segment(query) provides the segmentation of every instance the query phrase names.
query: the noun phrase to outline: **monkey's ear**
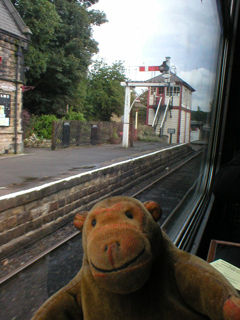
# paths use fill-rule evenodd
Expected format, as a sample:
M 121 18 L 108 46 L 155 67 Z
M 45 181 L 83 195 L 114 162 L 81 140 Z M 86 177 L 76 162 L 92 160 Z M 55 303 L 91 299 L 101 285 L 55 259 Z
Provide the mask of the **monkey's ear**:
M 157 202 L 151 201 L 146 201 L 148 202 L 144 202 L 143 204 L 145 207 L 151 214 L 153 218 L 156 222 L 159 221 L 162 215 L 162 210 L 160 206 Z
M 75 215 L 73 223 L 76 228 L 81 231 L 82 231 L 82 230 L 84 223 L 85 220 L 88 213 L 89 212 L 83 212 L 79 213 Z

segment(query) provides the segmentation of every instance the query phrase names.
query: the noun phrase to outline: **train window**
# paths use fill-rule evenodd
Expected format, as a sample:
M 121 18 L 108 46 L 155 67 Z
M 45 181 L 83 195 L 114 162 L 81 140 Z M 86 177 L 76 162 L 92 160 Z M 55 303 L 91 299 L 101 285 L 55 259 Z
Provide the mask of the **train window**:
M 189 144 L 196 157 L 187 163 L 180 176 L 180 183 L 176 178 L 175 183 L 164 186 L 164 190 L 159 191 L 158 200 L 165 205 L 171 194 L 176 199 L 174 192 L 178 193 L 179 188 L 186 184 L 184 196 L 179 196 L 176 207 L 170 213 L 166 204 L 166 215 L 162 225 L 176 245 L 185 248 L 193 229 L 198 223 L 198 217 L 194 217 L 194 209 L 205 194 L 209 173 L 210 166 L 209 162 L 212 152 L 214 129 L 214 125 L 218 108 L 217 99 L 221 65 L 223 40 L 223 24 L 220 1 L 185 1 L 184 5 L 178 1 L 171 2 L 161 1 L 157 3 L 153 1 L 155 8 L 154 12 L 147 8 L 135 8 L 137 20 L 144 11 L 144 21 L 148 20 L 148 33 L 141 32 L 145 26 L 137 21 L 134 24 L 134 17 L 128 18 L 131 23 L 131 30 L 128 41 L 127 22 L 126 27 L 125 39 L 128 44 L 133 37 L 139 38 L 141 33 L 141 46 L 136 44 L 131 54 L 142 58 L 143 54 L 147 53 L 148 61 L 154 61 L 157 67 L 157 61 L 161 52 L 165 60 L 160 68 L 160 73 L 153 67 L 147 68 L 153 72 L 145 75 L 133 73 L 127 74 L 133 82 L 142 80 L 160 84 L 160 89 L 165 87 L 166 96 L 162 100 L 149 98 L 147 109 L 148 125 L 154 127 L 157 134 L 170 144 Z M 106 46 L 100 42 L 100 54 L 106 53 Z M 156 87 L 152 86 L 149 90 L 151 95 L 156 92 Z M 109 2 L 107 10 L 111 11 L 111 5 Z M 161 20 L 156 18 L 161 11 Z M 131 63 L 126 55 L 127 63 Z M 157 51 L 158 43 L 161 50 Z M 115 47 L 116 51 L 122 49 Z M 158 52 L 157 57 L 154 52 Z
M 4 222 L 1 226 L 0 238 L 4 243 L 16 235 L 18 239 L 13 238 L 9 248 L 17 254 L 13 257 L 12 251 L 1 261 L 6 278 L 0 282 L 4 289 L 0 291 L 0 318 L 4 320 L 12 319 L 29 320 L 44 301 L 71 280 L 78 271 L 82 261 L 81 236 L 75 233 L 72 239 L 73 229 L 72 220 L 78 208 L 87 212 L 99 199 L 114 195 L 133 196 L 143 202 L 153 200 L 159 203 L 164 213 L 159 223 L 177 247 L 190 252 L 194 245 L 198 230 L 204 221 L 206 208 L 211 202 L 211 180 L 215 169 L 217 149 L 219 145 L 220 122 L 225 99 L 225 87 L 232 21 L 235 14 L 235 1 L 215 0 L 151 0 L 147 2 L 136 0 L 122 0 L 118 5 L 112 0 L 71 1 L 71 7 L 80 6 L 81 19 L 75 20 L 75 12 L 71 9 L 65 17 L 64 10 L 70 5 L 68 0 L 57 1 L 42 1 L 45 12 L 51 7 L 52 25 L 58 29 L 49 48 L 58 54 L 54 59 L 56 76 L 51 87 L 47 85 L 48 76 L 39 78 L 34 85 L 22 88 L 29 91 L 29 101 L 41 86 L 46 95 L 61 81 L 63 87 L 57 88 L 59 106 L 64 101 L 63 113 L 70 111 L 59 129 L 62 137 L 56 140 L 65 148 L 65 140 L 68 148 L 69 140 L 74 141 L 76 148 L 72 148 L 68 159 L 69 163 L 74 160 L 70 157 L 80 144 L 80 140 L 85 133 L 89 135 L 82 143 L 84 147 L 90 140 L 96 149 L 101 129 L 109 139 L 103 142 L 108 151 L 115 148 L 120 164 L 109 159 L 102 161 L 104 152 L 88 156 L 84 166 L 74 164 L 67 174 L 60 169 L 60 178 L 54 176 L 56 167 L 51 174 L 52 181 L 46 184 L 49 189 L 44 189 L 40 183 L 45 183 L 45 176 L 40 177 L 38 187 L 33 187 L 31 196 L 24 190 L 19 191 L 23 197 L 24 204 L 8 195 L 4 196 Z M 70 79 L 61 75 L 62 70 L 71 70 L 83 76 L 89 75 L 88 82 L 67 90 Z M 77 115 L 64 92 L 75 97 L 70 101 L 82 110 L 86 121 L 80 125 L 74 117 L 75 128 L 70 127 L 70 118 Z M 58 244 L 69 235 L 69 242 L 61 242 L 61 248 L 50 246 L 47 238 L 52 230 L 56 231 Z M 64 50 L 53 48 L 59 45 L 70 33 L 72 37 L 67 46 L 69 61 L 62 56 Z M 0 120 L 6 118 L 6 107 L 9 103 L 0 92 Z M 31 5 L 25 9 L 25 1 L 14 1 L 24 17 L 28 18 L 28 9 L 33 12 Z M 52 110 L 52 101 L 38 95 L 37 100 L 44 111 L 48 107 Z M 77 26 L 81 20 L 83 30 L 85 22 L 94 21 L 94 25 L 80 36 Z M 94 16 L 94 10 L 105 12 L 108 22 L 101 24 L 102 15 Z M 48 28 L 43 31 L 48 42 L 52 31 L 49 17 Z M 41 53 L 45 58 L 43 67 L 39 61 L 36 70 L 47 68 L 48 56 Z M 84 68 L 90 63 L 91 57 L 96 63 L 95 68 Z M 106 117 L 110 123 L 109 130 L 104 131 Z M 82 69 L 73 69 L 83 58 Z M 15 227 L 3 234 L 2 230 L 10 225 Z M 69 28 L 65 36 L 62 23 L 65 18 L 65 27 Z M 18 264 L 17 271 L 10 266 L 12 261 Z M 0 69 L 9 64 L 3 59 Z M 75 48 L 81 52 L 75 60 Z M 117 124 L 113 131 L 112 121 L 113 117 Z M 77 134 L 73 140 L 70 135 L 74 130 Z M 14 100 L 8 112 L 16 107 Z M 29 273 L 19 275 L 23 268 Z M 43 166 L 36 171 L 45 172 Z M 97 46 L 100 52 L 93 55 Z M 84 37 L 94 40 L 91 44 Z M 0 91 L 6 88 L 0 83 Z M 125 180 L 129 187 L 124 189 Z M 12 46 L 16 42 L 12 41 L 8 46 Z M 13 205 L 13 216 L 9 217 L 12 209 Z M 44 159 L 49 160 L 53 153 Z M 35 57 L 33 48 L 31 58 Z M 42 248 L 46 254 L 43 259 Z M 45 2 L 50 6 L 45 9 Z M 42 191 L 42 199 L 38 198 Z M 57 219 L 60 225 L 55 225 Z M 41 48 L 45 50 L 45 43 Z M 3 309 L 6 315 L 1 314 Z
M 212 151 L 212 144 L 214 125 L 216 118 L 216 111 L 218 107 L 216 103 L 221 64 L 221 46 L 223 45 L 222 32 L 223 26 L 219 14 L 216 1 L 211 1 L 207 3 L 203 1 L 198 8 L 198 23 L 193 23 L 191 28 L 191 23 L 188 19 L 188 26 L 185 30 L 185 39 L 189 39 L 184 48 L 185 56 L 182 62 L 182 67 L 177 73 L 185 83 L 182 87 L 181 94 L 183 111 L 181 115 L 184 125 L 181 123 L 180 129 L 183 129 L 186 135 L 186 124 L 188 120 L 188 110 L 191 109 L 190 132 L 190 144 L 194 150 L 198 150 L 200 154 L 192 172 L 191 169 L 191 161 L 186 168 L 185 175 L 183 179 L 184 183 L 191 180 L 191 176 L 194 171 L 197 176 L 197 178 L 188 190 L 184 197 L 168 218 L 163 223 L 163 227 L 175 244 L 184 249 L 188 248 L 192 239 L 194 231 L 197 227 L 201 219 L 196 212 L 197 207 L 206 194 L 206 185 L 209 178 L 210 163 L 209 158 Z M 185 136 L 180 132 L 179 142 L 185 143 Z M 169 88 L 166 94 L 170 95 L 176 93 L 175 89 Z M 192 6 L 187 6 L 186 13 L 189 11 L 189 16 L 193 11 Z M 191 91 L 193 87 L 195 91 Z
M 196 81 L 200 81 L 201 85 L 193 95 L 188 88 L 184 88 L 182 92 L 182 97 L 183 103 L 188 109 L 191 104 L 191 113 L 192 119 L 191 123 L 192 145 L 195 144 L 193 136 L 201 131 L 203 134 L 200 140 L 205 144 L 204 151 L 200 159 L 199 164 L 195 169 L 199 171 L 199 175 L 195 183 L 188 191 L 186 197 L 171 215 L 163 224 L 163 227 L 177 246 L 185 250 L 189 250 L 196 254 L 201 235 L 197 230 L 201 226 L 203 228 L 207 220 L 206 215 L 206 206 L 213 202 L 211 195 L 210 189 L 216 154 L 217 143 L 219 128 L 219 117 L 222 107 L 223 91 L 221 86 L 225 78 L 225 74 L 227 49 L 229 45 L 228 40 L 224 36 L 226 32 L 222 30 L 229 28 L 229 20 L 226 16 L 228 16 L 230 6 L 225 7 L 224 18 L 220 9 L 220 2 L 213 1 L 212 5 L 211 17 L 209 26 L 212 31 L 207 48 L 202 48 L 202 54 L 206 49 L 210 49 L 208 55 L 201 68 L 201 75 L 198 79 L 189 77 L 189 83 L 195 83 L 195 90 L 198 86 Z M 203 104 L 196 106 L 196 102 L 200 97 L 200 93 Z M 196 56 L 196 61 L 200 61 Z M 200 115 L 205 116 L 202 119 Z M 184 71 L 185 76 L 188 74 Z
M 149 81 L 159 84 L 159 93 L 166 92 L 166 97 L 154 99 L 150 97 L 158 91 L 155 86 L 149 86 L 150 96 L 147 102 L 147 125 L 155 128 L 155 133 L 170 144 L 189 144 L 193 152 L 197 155 L 195 159 L 187 163 L 180 179 L 181 183 L 176 181 L 171 185 L 166 184 L 163 191 L 159 191 L 158 200 L 164 204 L 176 190 L 174 199 L 178 198 L 177 193 L 181 185 L 186 184 L 185 196 L 181 196 L 170 216 L 166 205 L 166 214 L 163 226 L 174 242 L 181 247 L 184 241 L 188 242 L 189 234 L 197 223 L 198 218 L 195 219 L 193 211 L 205 193 L 211 167 L 210 160 L 212 153 L 216 119 L 219 108 L 219 80 L 222 76 L 221 70 L 222 64 L 222 56 L 224 43 L 223 38 L 224 30 L 221 1 L 192 1 L 188 0 L 183 3 L 179 1 L 152 1 L 151 6 L 130 4 L 122 1 L 122 8 L 129 8 L 134 7 L 134 15 L 130 14 L 131 10 L 124 10 L 125 24 L 121 24 L 121 15 L 112 14 L 113 4 L 106 0 L 99 3 L 96 7 L 105 11 L 110 20 L 109 27 L 105 25 L 105 32 L 110 37 L 114 33 L 113 41 L 110 46 L 104 41 L 104 35 L 99 28 L 94 33 L 99 44 L 100 51 L 98 56 L 110 61 L 114 58 L 119 57 L 125 61 L 126 70 L 130 70 L 127 75 L 137 90 L 137 81 Z M 142 60 L 147 67 L 141 67 L 141 71 L 152 71 L 136 73 L 136 61 L 142 66 Z M 128 43 L 128 51 L 119 41 L 120 35 L 124 34 L 124 43 Z M 224 6 L 224 11 L 230 12 L 230 3 Z M 110 26 L 118 26 L 114 31 Z M 132 73 L 130 65 L 134 66 Z

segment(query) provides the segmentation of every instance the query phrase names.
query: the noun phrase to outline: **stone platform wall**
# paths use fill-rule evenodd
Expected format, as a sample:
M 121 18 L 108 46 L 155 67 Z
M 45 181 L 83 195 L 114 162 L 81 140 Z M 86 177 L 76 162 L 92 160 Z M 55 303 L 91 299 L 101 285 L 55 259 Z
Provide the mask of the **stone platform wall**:
M 0 258 L 6 257 L 9 254 L 51 233 L 59 227 L 65 224 L 73 218 L 77 212 L 90 209 L 95 203 L 104 198 L 116 195 L 121 195 L 123 192 L 137 184 L 164 171 L 166 167 L 169 167 L 184 157 L 193 150 L 187 145 L 182 145 L 163 150 L 157 151 L 153 153 L 115 164 L 52 183 L 6 196 L 0 197 Z

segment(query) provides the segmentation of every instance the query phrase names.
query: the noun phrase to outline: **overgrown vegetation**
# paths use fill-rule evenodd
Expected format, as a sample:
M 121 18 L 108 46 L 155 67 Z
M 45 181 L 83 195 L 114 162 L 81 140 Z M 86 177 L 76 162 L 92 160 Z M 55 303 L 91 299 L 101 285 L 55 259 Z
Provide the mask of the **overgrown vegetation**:
M 37 139 L 51 139 L 52 135 L 52 125 L 53 121 L 57 121 L 58 120 L 57 116 L 52 114 L 48 115 L 34 115 L 30 116 L 29 112 L 27 110 L 23 110 L 22 115 L 22 122 L 24 134 L 24 138 L 28 138 L 32 135 L 34 134 L 35 135 Z M 78 113 L 71 110 L 70 110 L 66 116 L 60 119 L 65 120 L 72 120 L 85 121 L 84 117 L 82 113 Z
M 52 133 L 52 122 L 57 120 L 57 117 L 54 115 L 42 115 L 40 116 L 34 116 L 31 118 L 33 127 L 33 130 L 37 137 L 41 139 L 51 139 Z
M 153 128 L 145 125 L 140 125 L 138 128 L 138 139 L 139 141 L 152 142 L 163 142 L 163 140 L 159 137 L 156 136 Z
M 41 115 L 39 116 L 35 115 L 30 116 L 32 117 L 27 116 L 30 114 L 25 110 L 24 109 L 22 116 L 22 122 L 24 134 L 24 138 L 28 138 L 32 135 L 34 134 L 38 139 L 51 139 L 52 131 L 52 122 L 57 120 L 57 117 L 54 115 Z

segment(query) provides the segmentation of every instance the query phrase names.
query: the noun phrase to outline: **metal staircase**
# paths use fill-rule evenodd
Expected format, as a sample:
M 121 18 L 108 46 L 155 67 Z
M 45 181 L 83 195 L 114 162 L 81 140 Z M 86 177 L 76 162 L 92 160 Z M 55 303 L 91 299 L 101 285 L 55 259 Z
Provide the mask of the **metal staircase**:
M 172 96 L 170 96 L 168 100 L 168 101 L 167 105 L 161 105 L 162 99 L 162 97 L 160 98 L 155 115 L 153 121 L 152 126 L 154 129 L 156 135 L 161 136 L 163 131 L 163 127 L 167 119 L 167 112 L 169 108 L 170 104 L 172 100 Z

